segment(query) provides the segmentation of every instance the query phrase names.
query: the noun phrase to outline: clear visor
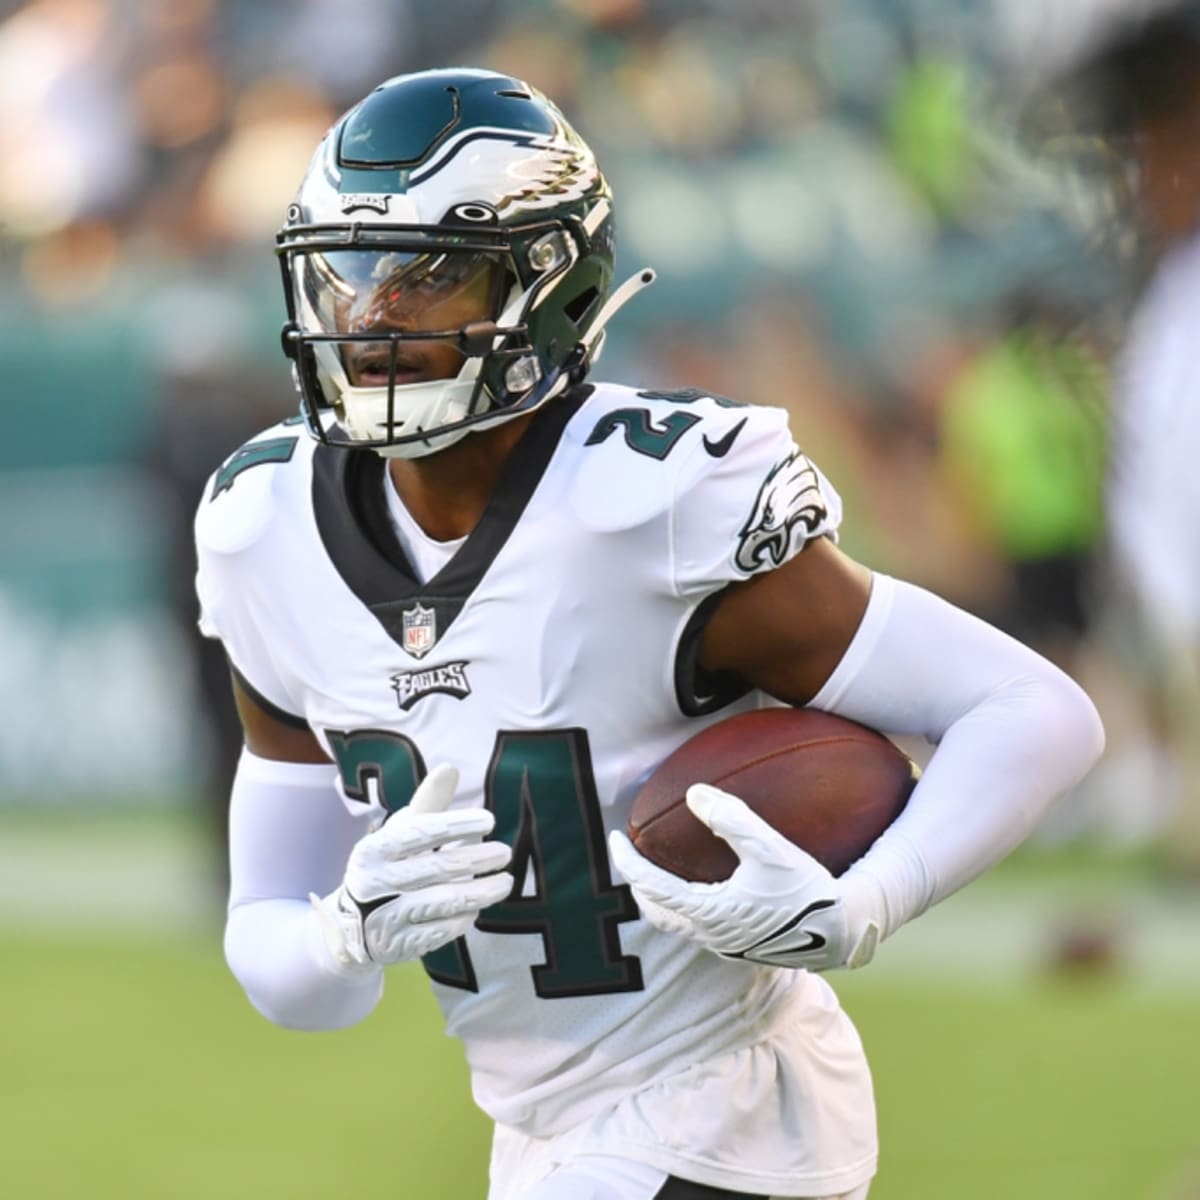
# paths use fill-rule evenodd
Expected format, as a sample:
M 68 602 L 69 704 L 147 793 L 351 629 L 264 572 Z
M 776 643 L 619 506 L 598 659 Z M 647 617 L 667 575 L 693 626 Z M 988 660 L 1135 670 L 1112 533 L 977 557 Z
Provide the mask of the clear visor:
M 418 251 L 346 249 L 297 252 L 294 259 L 297 319 L 304 333 L 334 335 L 376 332 L 455 331 L 472 322 L 496 319 L 502 297 L 505 274 L 501 255 L 442 248 Z

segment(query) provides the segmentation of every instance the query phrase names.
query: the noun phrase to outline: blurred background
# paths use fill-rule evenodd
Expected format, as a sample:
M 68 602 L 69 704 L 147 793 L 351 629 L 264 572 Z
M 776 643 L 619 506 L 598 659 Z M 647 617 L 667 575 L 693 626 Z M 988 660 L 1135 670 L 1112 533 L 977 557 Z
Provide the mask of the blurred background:
M 869 971 L 838 983 L 875 1062 L 885 1155 L 873 1197 L 1067 1197 L 1180 1200 L 1200 1198 L 1200 692 L 1200 370 L 1190 365 L 1200 309 L 1200 19 L 1196 5 L 1112 0 L 287 0 L 0 0 L 0 396 L 12 433 L 0 445 L 0 1178 L 19 1196 L 310 1196 L 482 1196 L 488 1133 L 417 973 L 400 971 L 384 1008 L 362 1029 L 314 1038 L 272 1030 L 245 1005 L 220 961 L 224 800 L 238 744 L 221 653 L 195 636 L 190 522 L 205 477 L 245 438 L 297 406 L 277 335 L 284 313 L 272 238 L 315 145 L 336 116 L 387 75 L 439 65 L 483 65 L 519 75 L 554 98 L 597 152 L 617 196 L 619 273 L 652 264 L 660 280 L 612 330 L 598 375 L 640 385 L 691 386 L 790 409 L 796 438 L 844 495 L 844 546 L 875 568 L 923 583 L 1039 647 L 1092 691 L 1110 731 L 1106 760 L 1013 859 L 900 934 Z

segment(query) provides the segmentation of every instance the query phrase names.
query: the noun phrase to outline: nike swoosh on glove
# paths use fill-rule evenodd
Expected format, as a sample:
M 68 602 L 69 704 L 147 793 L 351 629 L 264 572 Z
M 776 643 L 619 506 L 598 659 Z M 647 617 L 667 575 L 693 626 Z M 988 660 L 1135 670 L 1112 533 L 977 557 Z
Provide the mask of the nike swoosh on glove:
M 447 811 L 457 788 L 458 771 L 445 763 L 433 769 L 418 786 L 409 804 L 395 812 L 381 828 L 363 837 L 351 850 L 342 884 L 326 897 L 309 896 L 334 962 L 349 972 L 416 959 L 466 933 L 482 909 L 503 900 L 513 889 L 513 876 L 504 869 L 511 860 L 511 848 L 502 842 L 481 840 L 494 830 L 495 816 L 484 808 Z
M 737 797 L 710 785 L 697 783 L 686 791 L 687 806 L 712 832 L 726 840 L 737 855 L 740 863 L 729 879 L 714 883 L 689 882 L 659 867 L 640 854 L 624 834 L 614 830 L 608 839 L 613 863 L 627 881 L 646 920 L 663 931 L 687 937 L 726 958 L 775 966 L 820 971 L 838 967 L 860 967 L 869 962 L 878 943 L 882 921 L 876 914 L 883 894 L 869 878 L 865 887 L 847 886 L 814 858 L 775 830 Z

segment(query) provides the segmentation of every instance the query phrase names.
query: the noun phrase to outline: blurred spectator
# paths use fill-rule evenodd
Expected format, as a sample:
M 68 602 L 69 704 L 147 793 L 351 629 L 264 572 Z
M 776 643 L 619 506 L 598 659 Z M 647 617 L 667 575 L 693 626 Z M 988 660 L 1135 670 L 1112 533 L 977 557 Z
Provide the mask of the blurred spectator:
M 950 487 L 949 503 L 961 506 L 977 535 L 1007 566 L 1005 586 L 994 593 L 987 615 L 1004 629 L 1039 649 L 1069 672 L 1077 671 L 1076 653 L 1086 638 L 1093 609 L 1093 566 L 1103 533 L 1103 486 L 1106 453 L 1105 382 L 1095 355 L 1068 334 L 1077 323 L 1062 312 L 1056 298 L 1035 294 L 1015 297 L 1010 311 L 997 313 L 999 329 L 975 348 L 950 383 L 940 405 L 938 464 Z
M 1169 815 L 1168 855 L 1183 869 L 1200 876 L 1200 531 L 1200 359 L 1196 352 L 1196 329 L 1200 319 L 1200 20 L 1200 2 L 1155 5 L 1148 15 L 1106 21 L 1062 82 L 1062 92 L 1081 127 L 1107 140 L 1131 167 L 1142 238 L 1140 263 L 1146 278 L 1117 376 L 1114 436 L 1108 498 L 1113 580 L 1136 614 L 1134 669 L 1145 683 L 1157 737 L 1168 756 L 1165 771 L 1155 782 L 1163 793 L 1136 802 L 1166 805 Z
M 128 200 L 143 167 L 143 153 L 129 96 L 120 79 L 130 43 L 111 6 L 100 0 L 36 0 L 0 23 L 0 222 L 10 234 L 27 237 L 47 233 L 73 220 L 113 213 Z

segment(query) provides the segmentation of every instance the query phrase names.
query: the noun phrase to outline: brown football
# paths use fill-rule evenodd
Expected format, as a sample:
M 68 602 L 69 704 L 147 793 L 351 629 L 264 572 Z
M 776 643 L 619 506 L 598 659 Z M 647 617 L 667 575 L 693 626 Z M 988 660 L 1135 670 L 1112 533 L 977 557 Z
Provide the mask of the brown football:
M 712 834 L 687 808 L 684 795 L 691 784 L 706 781 L 738 796 L 775 828 L 839 875 L 861 856 L 902 811 L 919 776 L 918 766 L 885 735 L 847 719 L 812 709 L 772 708 L 740 714 L 711 725 L 680 746 L 653 771 L 634 798 L 628 823 L 629 838 L 641 853 L 665 869 L 691 881 L 712 882 L 728 878 L 738 863 L 728 843 Z

